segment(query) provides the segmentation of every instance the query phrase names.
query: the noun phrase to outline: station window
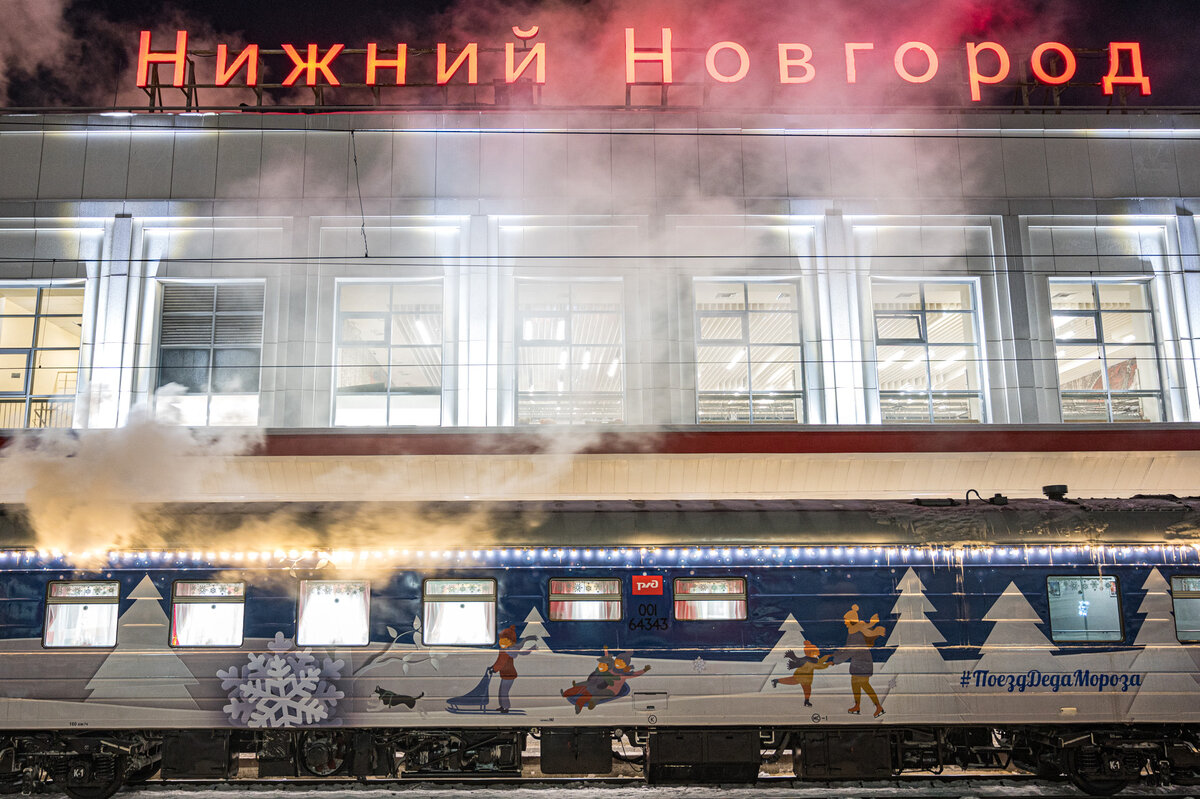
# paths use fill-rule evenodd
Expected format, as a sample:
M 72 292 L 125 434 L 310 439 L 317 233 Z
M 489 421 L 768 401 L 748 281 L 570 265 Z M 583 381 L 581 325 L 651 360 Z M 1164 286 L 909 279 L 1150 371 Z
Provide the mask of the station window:
M 931 281 L 927 282 L 876 279 L 872 283 L 872 294 L 876 350 L 876 362 L 881 420 L 885 423 L 949 423 L 980 422 L 984 420 L 980 351 L 974 283 L 967 282 Z
M 207 284 L 163 283 L 156 407 L 159 417 L 190 426 L 245 426 L 258 424 L 264 304 L 264 286 L 260 283 L 227 283 Z
M 713 578 L 675 578 L 674 583 L 674 617 L 683 621 L 742 620 L 747 619 L 747 599 L 745 578 L 717 577 Z
M 1200 642 L 1200 577 L 1179 576 L 1171 578 L 1171 584 L 1175 624 L 1179 642 L 1190 643 Z
M 1104 642 L 1119 641 L 1123 638 L 1117 578 L 1105 576 L 1086 577 L 1047 577 L 1047 590 L 1049 602 L 1051 632 L 1053 640 L 1064 642 Z
M 495 642 L 496 622 L 496 582 L 490 579 L 429 579 L 424 582 L 422 640 L 426 645 L 470 645 L 491 644 Z
M 84 288 L 0 287 L 0 429 L 72 427 L 78 371 L 84 297 Z
M 1147 282 L 1051 280 L 1049 284 L 1062 414 L 1064 422 L 1158 422 L 1163 420 L 1162 395 L 1155 334 Z
M 108 582 L 55 581 L 50 583 L 47 598 L 44 644 L 48 647 L 112 647 L 116 645 L 119 602 L 119 585 L 116 581 Z
M 365 581 L 318 581 L 306 580 L 301 582 L 297 644 L 301 646 L 361 646 L 369 643 L 369 618 L 370 596 L 369 584 Z
M 550 580 L 550 598 L 549 615 L 551 621 L 619 621 L 622 617 L 622 608 L 619 579 L 587 579 L 557 578 Z
M 696 319 L 697 419 L 701 423 L 804 423 L 803 380 L 804 365 L 801 346 L 797 288 L 791 283 L 763 282 L 696 281 L 694 286 Z
M 621 281 L 528 280 L 517 283 L 517 424 L 585 424 L 618 423 L 624 421 L 623 288 Z
M 199 646 L 241 646 L 243 639 L 245 584 L 238 582 L 206 582 L 180 581 L 174 583 L 171 622 L 171 645 L 184 647 Z
M 443 291 L 441 281 L 422 282 L 374 283 L 347 282 L 339 286 L 336 348 L 334 424 L 340 426 L 440 426 L 443 362 Z

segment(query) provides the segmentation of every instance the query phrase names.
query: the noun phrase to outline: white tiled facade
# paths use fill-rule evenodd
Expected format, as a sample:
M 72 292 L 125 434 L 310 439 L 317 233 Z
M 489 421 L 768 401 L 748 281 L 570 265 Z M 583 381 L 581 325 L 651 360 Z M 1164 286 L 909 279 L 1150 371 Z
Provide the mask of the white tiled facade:
M 184 423 L 327 429 L 338 423 L 483 428 L 543 423 L 648 426 L 719 424 L 862 425 L 920 423 L 1052 425 L 1102 411 L 1113 421 L 1200 422 L 1200 384 L 1196 356 L 1200 287 L 1196 211 L 1200 204 L 1200 127 L 1193 117 L 945 114 L 859 118 L 671 112 L 297 115 L 0 116 L 0 295 L 24 288 L 84 288 L 77 379 L 56 382 L 74 409 L 45 423 L 87 428 L 120 427 L 139 405 Z M 261 286 L 261 329 L 217 310 L 187 310 L 210 327 L 171 327 L 163 305 L 166 285 Z M 1144 306 L 1063 309 L 1052 288 L 1065 283 L 1122 286 Z M 1114 331 L 1096 368 L 1063 333 L 1065 317 L 1107 320 Z M 35 401 L 18 368 L 0 388 L 0 400 Z M 880 305 L 872 296 L 897 283 L 913 285 L 913 298 Z M 34 350 L 19 331 L 0 343 L 0 357 Z M 943 306 L 937 287 L 959 286 L 966 307 Z M 698 395 L 719 396 L 713 418 L 698 418 Z M 163 370 L 193 357 L 209 365 L 193 373 Z M 752 296 L 745 286 L 781 286 Z

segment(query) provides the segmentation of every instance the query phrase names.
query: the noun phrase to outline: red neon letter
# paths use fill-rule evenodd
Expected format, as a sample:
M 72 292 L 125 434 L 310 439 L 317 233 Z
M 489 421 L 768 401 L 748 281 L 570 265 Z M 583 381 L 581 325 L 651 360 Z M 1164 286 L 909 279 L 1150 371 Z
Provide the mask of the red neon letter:
M 376 43 L 369 43 L 367 47 L 366 70 L 366 85 L 377 85 L 377 70 L 381 68 L 395 68 L 396 76 L 395 85 L 404 85 L 406 81 L 406 62 L 407 48 L 406 44 L 397 44 L 397 56 L 395 60 L 378 59 L 378 49 Z
M 295 64 L 293 70 L 283 82 L 283 86 L 290 86 L 294 84 L 302 72 L 306 72 L 305 85 L 314 86 L 317 82 L 316 74 L 319 70 L 324 76 L 329 85 L 336 86 L 341 85 L 329 68 L 332 61 L 344 48 L 343 44 L 334 44 L 322 59 L 317 60 L 318 47 L 315 43 L 307 45 L 307 59 L 302 59 L 291 44 L 282 44 L 283 49 Z
M 538 43 L 533 46 L 519 65 L 515 66 L 515 45 L 510 42 L 505 44 L 506 62 L 506 83 L 514 83 L 533 61 L 535 73 L 534 82 L 540 85 L 545 83 L 545 43 Z M 533 30 L 536 34 L 536 26 Z
M 176 47 L 175 51 L 155 52 L 150 52 L 150 41 L 151 35 L 149 31 L 141 31 L 140 36 L 136 80 L 137 86 L 145 88 L 148 84 L 148 71 L 150 63 L 174 63 L 174 68 L 172 85 L 178 87 L 183 86 L 184 80 L 186 58 L 187 32 L 181 30 L 176 33 Z
M 910 41 L 901 45 L 896 51 L 894 57 L 894 65 L 899 76 L 907 82 L 919 84 L 931 80 L 937 72 L 939 63 L 937 55 L 931 46 L 922 42 Z M 926 56 L 928 63 L 926 71 L 920 75 L 914 75 L 909 72 L 904 63 L 905 56 L 911 50 L 918 50 Z
M 637 82 L 635 76 L 635 64 L 639 61 L 659 61 L 662 65 L 662 83 L 668 84 L 672 83 L 672 61 L 671 46 L 672 30 L 668 28 L 662 28 L 662 51 L 636 51 L 634 44 L 634 28 L 625 28 L 626 81 L 628 85 Z
M 715 44 L 707 51 L 705 61 L 708 72 L 715 80 L 727 83 L 738 82 L 745 77 L 749 69 L 749 57 L 745 48 L 736 42 L 728 41 L 723 41 Z M 716 66 L 716 57 L 719 52 L 726 49 L 734 52 L 739 57 L 739 67 L 732 75 L 726 75 L 719 72 Z
M 257 86 L 258 44 L 247 45 L 236 58 L 231 65 L 228 65 L 228 46 L 220 43 L 217 47 L 216 64 L 216 74 L 215 85 L 220 86 L 226 86 L 234 76 L 244 67 L 247 69 L 246 86 Z
M 874 43 L 845 43 L 846 72 L 847 76 L 847 83 L 857 83 L 857 78 L 855 56 L 856 51 L 868 51 L 874 49 Z
M 972 101 L 981 101 L 980 84 L 997 84 L 1008 76 L 1011 64 L 1007 51 L 999 44 L 992 42 L 984 42 L 979 44 L 967 42 L 967 57 Z M 984 75 L 979 72 L 978 65 L 978 53 L 985 50 L 994 53 L 998 60 L 998 65 L 995 75 Z
M 1140 43 L 1134 42 L 1110 42 L 1109 47 L 1110 60 L 1108 74 L 1102 78 L 1103 93 L 1107 95 L 1113 94 L 1113 84 L 1132 85 L 1139 85 L 1143 96 L 1151 94 L 1149 78 L 1144 75 L 1144 70 L 1141 59 Z M 1130 55 L 1131 76 L 1117 76 L 1120 65 L 1120 50 L 1128 50 Z
M 1031 59 L 1032 71 L 1039 80 L 1050 85 L 1058 85 L 1068 82 L 1075 74 L 1077 67 L 1076 58 L 1073 53 L 1066 45 L 1056 42 L 1048 42 L 1040 45 L 1034 50 Z M 1051 50 L 1055 51 L 1062 58 L 1064 65 L 1063 72 L 1057 76 L 1051 76 L 1043 67 L 1042 60 L 1045 53 Z
M 468 84 L 473 85 L 477 84 L 477 55 L 478 47 L 477 43 L 470 43 L 466 45 L 451 65 L 446 68 L 447 47 L 445 43 L 437 44 L 438 64 L 437 85 L 446 85 L 465 61 L 467 65 Z
M 780 84 L 800 84 L 812 81 L 815 76 L 815 69 L 810 62 L 813 54 L 811 49 L 808 45 L 800 43 L 780 43 L 778 47 Z M 803 75 L 795 76 L 791 74 L 791 67 L 801 67 L 804 71 Z M 794 49 L 801 53 L 800 58 L 792 58 L 791 53 Z

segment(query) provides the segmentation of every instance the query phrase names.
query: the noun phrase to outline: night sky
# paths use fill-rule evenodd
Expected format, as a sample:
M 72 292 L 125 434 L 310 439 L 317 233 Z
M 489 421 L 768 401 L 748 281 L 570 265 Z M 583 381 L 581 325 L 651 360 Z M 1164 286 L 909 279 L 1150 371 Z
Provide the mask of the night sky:
M 1187 0 L 811 0 L 766 3 L 737 0 L 561 0 L 501 2 L 497 0 L 206 0 L 0 0 L 10 19 L 0 35 L 0 104 L 12 108 L 115 107 L 143 102 L 132 77 L 138 32 L 148 28 L 165 48 L 175 28 L 188 28 L 196 50 L 223 42 L 236 49 L 248 41 L 272 49 L 284 43 L 344 43 L 349 48 L 400 41 L 415 49 L 446 41 L 453 47 L 474 39 L 495 48 L 512 39 L 513 24 L 540 24 L 549 49 L 550 83 L 595 86 L 594 97 L 577 90 L 567 101 L 582 104 L 609 104 L 622 88 L 621 35 L 626 24 L 655 34 L 659 25 L 676 29 L 676 48 L 705 47 L 725 39 L 743 42 L 756 65 L 745 85 L 760 84 L 759 95 L 746 88 L 736 98 L 750 107 L 772 92 L 774 46 L 782 41 L 812 44 L 820 74 L 810 87 L 792 94 L 797 105 L 857 104 L 867 106 L 970 105 L 961 80 L 965 41 L 995 40 L 1018 56 L 1042 41 L 1058 40 L 1072 47 L 1102 51 L 1110 41 L 1140 41 L 1153 92 L 1148 98 L 1131 91 L 1127 103 L 1139 107 L 1200 106 L 1196 45 L 1200 42 L 1200 1 Z M 900 82 L 889 61 L 895 46 L 909 39 L 927 41 L 945 56 L 939 77 L 918 91 Z M 846 87 L 841 45 L 848 41 L 878 41 L 878 61 L 857 87 Z M 1104 106 L 1110 101 L 1096 86 L 1086 85 L 1064 91 L 1060 101 L 1067 105 Z M 1100 53 L 1080 61 L 1079 82 L 1095 83 L 1106 70 L 1106 56 Z M 984 106 L 1013 106 L 1012 88 L 985 89 Z M 361 81 L 361 61 L 341 61 L 345 82 Z M 278 82 L 284 63 L 268 67 L 268 78 Z M 496 72 L 481 62 L 482 79 L 489 82 Z M 421 62 L 410 61 L 414 82 L 420 78 Z M 272 102 L 292 102 L 286 93 L 276 93 Z M 702 70 L 702 56 L 693 56 L 695 70 Z M 688 76 L 685 55 L 679 71 Z

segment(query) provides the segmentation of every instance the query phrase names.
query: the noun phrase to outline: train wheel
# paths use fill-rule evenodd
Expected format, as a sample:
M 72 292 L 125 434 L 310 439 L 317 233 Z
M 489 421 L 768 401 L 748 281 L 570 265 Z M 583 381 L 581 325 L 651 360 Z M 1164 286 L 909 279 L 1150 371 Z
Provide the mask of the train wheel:
M 1081 759 L 1079 750 L 1067 750 L 1065 754 L 1067 776 L 1076 787 L 1088 794 L 1094 796 L 1110 796 L 1119 792 L 1129 785 L 1131 780 L 1121 777 L 1100 777 L 1090 773 L 1083 773 L 1080 760 L 1094 760 L 1097 754 L 1094 750 L 1085 753 Z
M 122 787 L 124 780 L 124 760 L 120 758 L 107 759 L 99 758 L 92 761 L 92 778 L 97 780 L 94 784 L 72 785 L 67 781 L 61 782 L 59 786 L 70 799 L 107 799 L 113 795 Z

